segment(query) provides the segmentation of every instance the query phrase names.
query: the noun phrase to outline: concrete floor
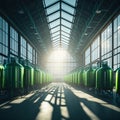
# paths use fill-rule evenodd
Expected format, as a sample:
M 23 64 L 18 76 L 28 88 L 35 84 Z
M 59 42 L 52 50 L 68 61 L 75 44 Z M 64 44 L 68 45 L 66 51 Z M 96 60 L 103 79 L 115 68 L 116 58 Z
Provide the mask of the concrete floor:
M 0 104 L 0 120 L 120 120 L 120 107 L 116 106 L 112 99 L 96 97 L 80 90 L 71 87 L 63 83 L 53 83 L 48 86 L 42 89 L 29 94 L 30 95 L 23 96 L 14 100 L 8 101 L 4 103 Z

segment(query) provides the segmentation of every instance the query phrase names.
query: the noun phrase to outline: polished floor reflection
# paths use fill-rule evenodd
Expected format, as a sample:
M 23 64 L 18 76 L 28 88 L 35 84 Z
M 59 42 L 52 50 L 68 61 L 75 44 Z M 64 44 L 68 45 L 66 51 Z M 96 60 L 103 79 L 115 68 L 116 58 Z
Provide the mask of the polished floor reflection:
M 0 119 L 3 120 L 120 120 L 120 107 L 116 106 L 113 101 L 107 98 L 99 98 L 87 93 L 86 92 L 79 89 L 76 89 L 67 85 L 64 83 L 53 83 L 39 90 L 33 92 L 25 96 L 0 104 Z

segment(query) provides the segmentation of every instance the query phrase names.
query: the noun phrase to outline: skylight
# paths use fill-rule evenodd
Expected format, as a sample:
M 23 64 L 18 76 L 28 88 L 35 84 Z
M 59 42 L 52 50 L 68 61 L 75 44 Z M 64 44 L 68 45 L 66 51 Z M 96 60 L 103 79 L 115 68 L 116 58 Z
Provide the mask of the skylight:
M 43 0 L 45 1 L 45 5 L 48 6 L 60 0 Z
M 60 18 L 60 12 L 59 11 L 49 16 L 48 17 L 49 22 L 50 22 L 58 18 Z
M 60 9 L 60 3 L 58 3 L 52 6 L 47 9 L 45 10 L 47 10 L 47 14 L 50 14 Z M 49 1 L 50 1 L 51 0 L 49 0 Z
M 61 19 L 61 21 L 62 25 L 66 26 L 70 28 L 72 28 L 72 24 L 69 22 L 65 20 Z
M 74 14 L 75 10 L 75 9 L 64 3 L 62 3 L 62 10 L 69 12 L 70 14 Z
M 55 21 L 50 23 L 49 25 L 51 29 L 52 28 L 53 28 L 59 25 L 60 25 L 60 19 L 59 19 Z
M 66 49 L 68 48 L 69 42 L 71 38 L 71 32 L 74 21 L 75 14 L 76 2 L 78 0 L 44 0 L 44 7 L 46 12 L 46 16 L 48 21 L 51 37 L 51 41 L 53 46 L 53 48 L 59 47 L 58 46 Z
M 53 28 L 50 30 L 52 34 L 53 33 L 57 31 L 60 31 L 60 26 L 56 26 L 58 27 Z

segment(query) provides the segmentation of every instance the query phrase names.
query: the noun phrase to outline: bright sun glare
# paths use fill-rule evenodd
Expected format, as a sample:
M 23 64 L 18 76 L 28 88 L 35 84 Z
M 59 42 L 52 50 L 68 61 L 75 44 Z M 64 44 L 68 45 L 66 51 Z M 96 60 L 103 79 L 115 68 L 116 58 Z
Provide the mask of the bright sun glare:
M 50 56 L 49 59 L 50 60 L 51 60 L 56 63 L 57 62 L 61 62 L 65 61 L 67 55 L 67 51 L 62 49 L 58 49 L 58 50 L 53 51 Z
M 48 59 L 46 66 L 47 70 L 53 75 L 54 80 L 63 80 L 64 75 L 68 72 L 68 69 L 72 70 L 71 69 L 71 65 L 74 65 L 70 63 L 72 62 L 70 62 L 72 59 L 68 51 L 64 49 L 60 48 L 56 50 L 53 50 L 49 55 L 47 61 Z

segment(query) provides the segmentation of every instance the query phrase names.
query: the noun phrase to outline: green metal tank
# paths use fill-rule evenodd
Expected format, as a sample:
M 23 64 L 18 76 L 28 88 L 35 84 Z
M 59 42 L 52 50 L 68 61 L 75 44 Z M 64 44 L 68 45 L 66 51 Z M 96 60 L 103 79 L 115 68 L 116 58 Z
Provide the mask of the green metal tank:
M 39 80 L 40 84 L 43 84 L 43 74 L 41 70 L 40 71 L 40 82 Z
M 80 85 L 80 71 L 78 71 L 78 85 Z
M 72 84 L 76 83 L 75 82 L 75 77 L 73 72 L 72 74 Z
M 77 84 L 77 72 L 74 72 L 74 84 L 78 85 Z
M 95 87 L 95 79 L 94 74 L 95 76 L 95 71 L 96 70 L 92 69 L 92 67 L 88 67 L 90 68 L 86 71 L 85 76 L 85 86 L 88 87 L 92 88 Z
M 80 74 L 80 85 L 83 86 L 84 86 L 85 82 L 85 71 L 82 67 L 81 69 Z
M 36 68 L 34 70 L 34 84 L 37 88 L 40 84 L 40 70 Z
M 108 63 L 102 63 L 102 67 L 97 70 L 96 75 L 96 89 L 103 90 L 112 90 L 113 88 L 113 70 L 106 64 Z
M 0 65 L 0 91 L 3 87 L 4 81 L 4 66 L 2 65 Z
M 115 77 L 116 81 L 115 79 L 115 85 L 116 93 L 120 95 L 120 69 L 119 67 L 116 71 L 116 76 L 115 74 L 116 78 Z
M 97 79 L 96 81 L 97 76 L 96 78 L 97 74 L 97 70 L 101 67 L 98 67 L 94 68 L 94 77 L 95 83 L 94 88 L 96 88 L 96 83 Z
M 12 89 L 23 88 L 23 80 L 24 68 L 21 64 L 17 63 L 18 62 L 14 59 L 16 58 L 11 58 L 11 62 L 5 65 L 4 71 L 5 73 L 5 79 L 3 84 L 3 88 L 10 90 Z
M 46 81 L 45 76 L 45 74 L 42 70 L 41 72 L 41 80 L 42 84 L 45 84 Z
M 75 84 L 75 71 L 73 74 L 73 84 Z
M 76 85 L 79 85 L 79 78 L 78 80 L 79 75 L 79 71 L 77 69 L 76 74 Z
M 78 85 L 78 71 L 75 72 L 75 73 L 76 85 Z
M 33 87 L 34 83 L 34 69 L 29 65 L 28 64 L 30 63 L 26 63 L 25 65 L 24 63 L 24 86 L 26 90 L 27 88 L 27 90 L 32 87 Z

